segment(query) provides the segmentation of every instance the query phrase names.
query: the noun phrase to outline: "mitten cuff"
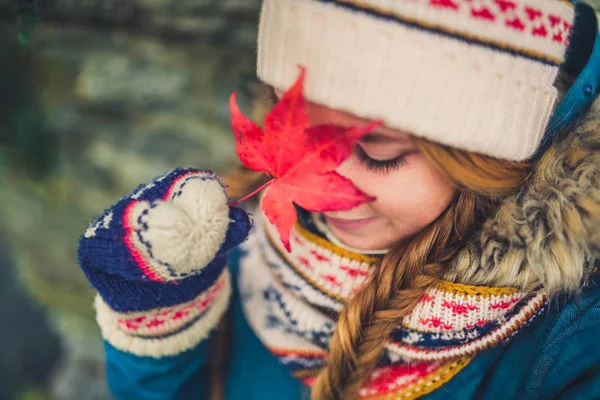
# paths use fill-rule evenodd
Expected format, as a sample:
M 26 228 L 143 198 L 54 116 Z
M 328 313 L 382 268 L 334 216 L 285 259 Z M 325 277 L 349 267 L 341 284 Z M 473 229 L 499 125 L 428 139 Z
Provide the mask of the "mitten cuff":
M 95 305 L 97 313 L 97 321 L 100 326 L 103 337 L 117 349 L 140 356 L 148 356 L 157 358 L 175 355 L 191 349 L 207 337 L 217 324 L 227 308 L 231 294 L 231 281 L 229 272 L 226 267 L 220 276 L 212 286 L 190 301 L 172 306 L 158 308 L 142 312 L 118 312 L 111 308 L 99 294 L 96 298 Z
M 148 279 L 136 280 L 128 280 L 118 276 L 99 269 L 84 268 L 84 272 L 94 288 L 96 288 L 105 303 L 113 310 L 120 313 L 139 312 L 148 313 L 152 310 L 175 306 L 192 301 L 200 294 L 210 290 L 226 268 L 227 258 L 226 254 L 220 254 L 197 275 L 191 276 L 180 281 L 168 282 L 156 282 Z

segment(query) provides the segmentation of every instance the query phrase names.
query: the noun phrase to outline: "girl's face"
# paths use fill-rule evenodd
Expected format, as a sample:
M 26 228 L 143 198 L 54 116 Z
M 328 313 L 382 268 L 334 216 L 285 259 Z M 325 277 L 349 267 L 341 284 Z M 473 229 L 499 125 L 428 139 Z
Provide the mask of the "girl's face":
M 362 204 L 350 210 L 323 213 L 327 224 L 334 236 L 347 246 L 362 250 L 380 250 L 388 248 L 398 242 L 407 240 L 436 219 L 449 205 L 455 192 L 451 182 L 441 175 L 418 149 L 409 135 L 386 127 L 380 127 L 363 138 L 355 147 L 354 153 L 340 165 L 337 171 L 352 181 L 354 185 L 368 195 L 376 197 L 376 201 Z M 307 102 L 307 111 L 312 125 L 331 124 L 341 126 L 360 126 L 369 122 L 350 114 Z

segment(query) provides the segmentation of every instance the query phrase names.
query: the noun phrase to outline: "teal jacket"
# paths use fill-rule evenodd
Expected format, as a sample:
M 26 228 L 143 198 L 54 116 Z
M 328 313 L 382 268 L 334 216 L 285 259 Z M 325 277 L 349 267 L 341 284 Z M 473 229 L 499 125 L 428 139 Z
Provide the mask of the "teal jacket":
M 518 333 L 512 340 L 480 353 L 460 372 L 444 385 L 422 398 L 427 400 L 460 399 L 600 399 L 600 349 L 597 342 L 600 338 L 600 278 L 588 285 L 580 297 L 563 302 L 557 299 L 546 314 L 536 319 L 533 324 Z M 210 350 L 211 340 L 205 340 L 193 350 L 176 356 L 159 359 L 140 357 L 119 351 L 106 342 L 108 383 L 117 400 L 198 400 L 207 398 L 208 379 L 207 362 Z M 226 387 L 226 400 L 298 400 L 307 398 L 308 390 L 300 381 L 292 377 L 288 371 L 262 344 L 248 325 L 243 314 L 237 290 L 232 299 L 232 349 Z M 232 276 L 237 274 L 237 261 L 234 253 L 231 264 Z

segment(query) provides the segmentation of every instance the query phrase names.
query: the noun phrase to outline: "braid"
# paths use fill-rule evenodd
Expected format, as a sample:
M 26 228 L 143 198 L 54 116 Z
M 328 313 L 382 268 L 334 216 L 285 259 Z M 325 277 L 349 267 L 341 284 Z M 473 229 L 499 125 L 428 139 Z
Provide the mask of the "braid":
M 439 280 L 456 254 L 477 226 L 490 212 L 497 201 L 515 191 L 528 176 L 531 168 L 530 163 L 501 160 L 436 144 L 423 139 L 413 138 L 422 153 L 451 181 L 460 189 L 456 199 L 437 220 L 414 237 L 407 247 L 394 246 L 374 270 L 369 284 L 349 301 L 340 316 L 330 346 L 328 364 L 321 372 L 313 386 L 311 396 L 313 400 L 341 399 L 348 400 L 356 397 L 362 385 L 376 365 L 383 352 L 387 337 L 401 322 L 403 317 L 409 313 L 425 292 Z M 266 179 L 258 174 L 242 170 L 237 172 L 231 181 L 230 194 L 234 198 L 249 192 L 251 186 L 259 187 L 261 179 Z M 257 94 L 256 120 L 262 120 L 261 112 L 265 113 L 275 102 L 274 88 L 267 88 L 266 93 Z M 244 182 L 234 187 L 235 182 Z
M 398 246 L 391 249 L 379 265 L 375 267 L 369 283 L 347 303 L 340 315 L 329 348 L 328 364 L 320 373 L 313 387 L 311 396 L 312 400 L 341 399 L 345 400 L 356 398 L 363 383 L 375 367 L 381 356 L 390 333 L 398 327 L 403 319 L 413 308 L 426 291 L 439 280 L 449 264 L 462 245 L 462 239 L 471 234 L 477 218 L 477 196 L 471 191 L 460 191 L 453 202 L 435 221 L 422 231 L 404 248 Z

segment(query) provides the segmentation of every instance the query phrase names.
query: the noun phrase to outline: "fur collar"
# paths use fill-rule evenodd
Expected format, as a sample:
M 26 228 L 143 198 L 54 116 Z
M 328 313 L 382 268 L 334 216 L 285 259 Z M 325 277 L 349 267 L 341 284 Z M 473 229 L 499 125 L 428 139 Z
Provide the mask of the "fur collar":
M 597 100 L 579 124 L 571 129 L 563 140 L 555 143 L 538 162 L 532 174 L 519 193 L 505 199 L 494 216 L 483 225 L 481 230 L 458 255 L 451 270 L 444 278 L 450 281 L 473 285 L 500 286 L 511 286 L 527 292 L 543 285 L 548 294 L 575 293 L 580 290 L 590 275 L 594 262 L 600 255 L 600 100 Z

